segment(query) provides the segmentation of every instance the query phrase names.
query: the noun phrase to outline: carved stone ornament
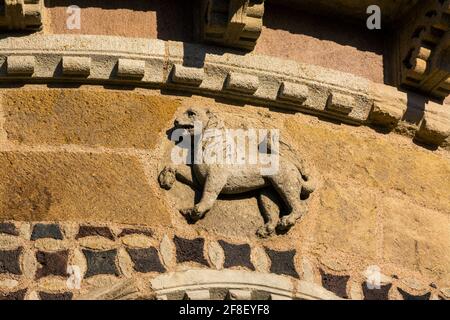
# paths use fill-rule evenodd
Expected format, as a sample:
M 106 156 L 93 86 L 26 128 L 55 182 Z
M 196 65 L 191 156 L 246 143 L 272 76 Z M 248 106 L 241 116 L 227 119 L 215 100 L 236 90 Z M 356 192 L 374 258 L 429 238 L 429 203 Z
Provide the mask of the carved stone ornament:
M 220 145 L 224 153 L 230 148 L 228 136 L 221 134 L 227 130 L 218 115 L 207 109 L 199 108 L 190 108 L 174 120 L 174 130 L 179 129 L 184 131 L 183 141 L 188 141 L 184 146 L 189 152 L 188 158 L 194 159 L 191 165 L 167 165 L 159 175 L 160 186 L 165 189 L 170 189 L 177 180 L 189 185 L 195 189 L 202 191 L 201 201 L 192 208 L 179 210 L 191 223 L 203 218 L 213 206 L 220 194 L 237 195 L 252 191 L 258 191 L 261 214 L 263 215 L 265 223 L 256 233 L 261 237 L 268 237 L 276 232 L 281 233 L 287 232 L 307 211 L 307 199 L 316 187 L 316 181 L 311 173 L 302 160 L 292 161 L 284 156 L 283 150 L 279 150 L 271 137 L 266 137 L 266 151 L 257 148 L 256 152 L 276 157 L 277 163 L 273 170 L 265 170 L 265 164 L 249 161 L 216 163 L 206 159 L 217 150 L 216 146 Z M 287 208 L 288 213 L 281 216 L 279 206 Z M 195 148 L 190 148 L 192 139 Z M 248 150 L 246 145 L 243 150 Z M 240 147 L 235 145 L 236 150 Z
M 0 29 L 13 30 L 39 30 L 42 25 L 42 14 L 43 0 L 2 0 L 0 3 Z
M 200 40 L 226 46 L 252 50 L 256 44 L 256 42 L 260 35 L 262 28 L 262 20 L 264 13 L 264 0 L 201 0 L 200 12 L 198 16 Z

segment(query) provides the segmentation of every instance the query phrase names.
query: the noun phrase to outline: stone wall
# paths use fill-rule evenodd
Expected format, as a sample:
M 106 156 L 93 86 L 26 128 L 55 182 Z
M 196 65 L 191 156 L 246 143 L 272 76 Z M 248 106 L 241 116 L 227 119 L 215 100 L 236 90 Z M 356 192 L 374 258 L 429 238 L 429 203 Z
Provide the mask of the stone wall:
M 51 299 L 83 298 L 93 290 L 111 286 L 127 279 L 135 279 L 137 298 L 223 298 L 233 296 L 262 298 L 322 298 L 447 299 L 450 285 L 449 189 L 450 159 L 448 151 L 443 148 L 427 148 L 408 137 L 365 126 L 358 127 L 298 113 L 280 112 L 225 98 L 210 98 L 174 91 L 133 88 L 119 90 L 86 85 L 50 88 L 37 84 L 1 90 L 0 179 L 0 289 L 2 298 Z M 310 200 L 308 213 L 289 233 L 262 240 L 254 233 L 263 222 L 255 196 L 219 199 L 206 217 L 195 224 L 188 224 L 177 210 L 193 204 L 195 194 L 190 188 L 178 182 L 171 191 L 164 191 L 158 186 L 157 176 L 164 165 L 168 163 L 172 142 L 166 137 L 175 116 L 189 106 L 208 107 L 230 124 L 241 127 L 275 127 L 281 130 L 282 139 L 296 148 L 318 172 L 319 187 Z M 173 288 L 172 277 L 178 274 L 187 282 L 195 280 L 197 271 L 229 269 L 229 281 L 218 288 L 206 285 L 188 293 L 182 286 Z M 365 271 L 372 265 L 378 266 L 383 274 L 382 287 L 376 291 L 367 289 Z M 71 289 L 67 286 L 68 266 L 79 266 L 81 273 L 81 289 Z M 264 291 L 260 288 L 261 281 L 274 281 L 280 284 Z M 248 276 L 249 283 L 241 283 L 246 272 L 255 276 Z

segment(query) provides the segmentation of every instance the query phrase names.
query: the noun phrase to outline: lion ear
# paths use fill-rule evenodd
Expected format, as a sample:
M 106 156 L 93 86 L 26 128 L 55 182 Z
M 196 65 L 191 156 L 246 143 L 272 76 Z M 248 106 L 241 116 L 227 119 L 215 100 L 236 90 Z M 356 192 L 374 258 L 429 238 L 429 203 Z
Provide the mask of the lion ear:
M 206 110 L 206 114 L 209 118 L 210 117 L 214 116 L 214 114 L 208 107 Z

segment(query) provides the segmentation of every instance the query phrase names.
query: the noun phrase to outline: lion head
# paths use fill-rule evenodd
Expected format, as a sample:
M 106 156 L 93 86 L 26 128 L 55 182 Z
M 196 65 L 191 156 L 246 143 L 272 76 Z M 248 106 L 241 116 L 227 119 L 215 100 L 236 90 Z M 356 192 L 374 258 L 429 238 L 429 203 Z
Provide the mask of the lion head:
M 182 129 L 187 130 L 189 134 L 194 135 L 194 125 L 201 125 L 203 131 L 209 128 L 222 128 L 223 124 L 217 117 L 213 112 L 208 109 L 196 107 L 190 107 L 175 119 L 174 124 L 174 129 Z

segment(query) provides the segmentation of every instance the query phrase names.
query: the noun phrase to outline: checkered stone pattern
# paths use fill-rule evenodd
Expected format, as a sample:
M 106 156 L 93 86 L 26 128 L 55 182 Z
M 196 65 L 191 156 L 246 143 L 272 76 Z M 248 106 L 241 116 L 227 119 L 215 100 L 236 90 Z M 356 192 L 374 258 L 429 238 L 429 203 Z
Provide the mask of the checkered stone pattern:
M 221 239 L 183 236 L 163 230 L 124 225 L 96 225 L 71 223 L 2 221 L 0 225 L 0 300 L 66 300 L 77 299 L 96 289 L 131 279 L 143 283 L 149 292 L 143 292 L 144 296 L 153 297 L 149 284 L 151 280 L 165 273 L 194 269 L 229 270 L 272 274 L 296 281 L 312 281 L 339 297 L 346 299 L 401 299 L 410 300 L 449 299 L 449 290 L 433 283 L 428 286 L 408 285 L 409 282 L 397 276 L 391 277 L 376 288 L 365 282 L 361 282 L 361 275 L 333 272 L 312 259 L 308 264 L 309 270 L 300 264 L 307 257 L 299 257 L 297 251 L 291 248 L 285 250 L 241 242 L 231 239 Z M 206 290 L 174 291 L 167 295 L 154 297 L 158 299 L 220 299 L 237 300 L 258 299 L 265 300 L 287 298 L 267 291 L 249 288 L 216 288 L 212 287 Z

